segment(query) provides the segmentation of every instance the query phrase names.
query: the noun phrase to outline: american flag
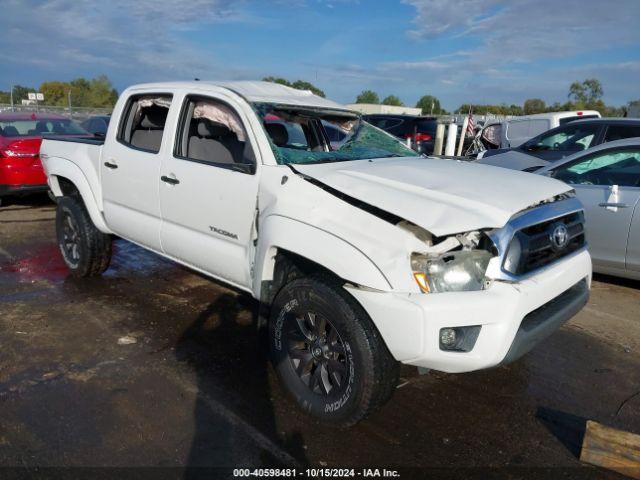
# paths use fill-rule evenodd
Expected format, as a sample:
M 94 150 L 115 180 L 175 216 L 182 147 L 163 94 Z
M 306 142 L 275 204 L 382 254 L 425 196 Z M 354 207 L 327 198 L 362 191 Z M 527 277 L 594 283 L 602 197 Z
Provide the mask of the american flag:
M 471 137 L 475 136 L 475 122 L 471 111 L 470 109 L 468 116 L 468 122 L 467 129 L 465 133 L 466 136 Z

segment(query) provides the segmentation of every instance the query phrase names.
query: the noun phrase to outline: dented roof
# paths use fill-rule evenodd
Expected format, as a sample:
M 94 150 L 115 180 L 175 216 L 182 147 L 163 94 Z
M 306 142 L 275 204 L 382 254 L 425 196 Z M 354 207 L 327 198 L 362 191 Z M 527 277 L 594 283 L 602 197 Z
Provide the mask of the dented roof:
M 225 88 L 243 97 L 250 102 L 265 103 L 273 103 L 287 105 L 346 110 L 352 111 L 343 105 L 316 95 L 308 90 L 300 90 L 276 83 L 261 81 L 231 81 L 227 82 L 205 81 L 191 81 L 189 82 L 168 82 L 143 84 L 132 86 L 131 89 L 177 89 L 206 90 L 208 86 Z

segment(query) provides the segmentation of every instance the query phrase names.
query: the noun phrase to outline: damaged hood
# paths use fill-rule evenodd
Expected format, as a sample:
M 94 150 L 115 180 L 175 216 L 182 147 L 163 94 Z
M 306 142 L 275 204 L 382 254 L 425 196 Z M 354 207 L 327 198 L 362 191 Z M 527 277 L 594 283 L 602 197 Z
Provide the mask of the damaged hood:
M 298 164 L 292 166 L 295 170 L 345 194 L 409 221 L 439 236 L 485 228 L 500 228 L 516 213 L 539 202 L 571 190 L 569 186 L 561 182 L 545 177 L 502 168 L 452 160 L 418 157 L 388 158 L 306 165 Z

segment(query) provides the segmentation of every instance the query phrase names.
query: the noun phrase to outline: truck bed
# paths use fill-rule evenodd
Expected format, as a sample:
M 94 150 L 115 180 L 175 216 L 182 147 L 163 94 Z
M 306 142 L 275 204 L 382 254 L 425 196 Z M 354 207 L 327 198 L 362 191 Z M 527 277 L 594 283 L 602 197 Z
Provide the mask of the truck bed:
M 83 136 L 79 137 L 73 136 L 69 136 L 51 135 L 43 134 L 43 140 L 51 140 L 63 142 L 84 143 L 94 145 L 103 145 L 105 140 L 104 138 L 94 137 L 89 137 Z
M 47 176 L 49 176 L 49 170 L 48 166 L 54 162 L 70 162 L 67 168 L 75 169 L 79 169 L 88 182 L 97 204 L 102 211 L 102 194 L 100 178 L 100 164 L 102 156 L 102 151 L 104 139 L 85 137 L 67 137 L 63 138 L 52 136 L 44 136 L 40 149 L 41 160 Z

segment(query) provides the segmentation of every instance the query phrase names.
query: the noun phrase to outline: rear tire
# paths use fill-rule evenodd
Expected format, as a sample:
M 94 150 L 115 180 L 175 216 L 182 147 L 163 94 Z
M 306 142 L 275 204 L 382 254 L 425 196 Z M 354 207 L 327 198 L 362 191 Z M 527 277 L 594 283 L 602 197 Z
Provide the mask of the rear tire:
M 377 330 L 364 310 L 344 289 L 341 284 L 331 277 L 322 275 L 296 279 L 283 287 L 273 302 L 269 324 L 269 339 L 271 358 L 275 369 L 285 387 L 304 411 L 319 419 L 335 425 L 350 426 L 366 417 L 390 399 L 398 382 L 399 364 L 391 355 Z
M 56 216 L 56 230 L 58 242 L 64 260 L 71 272 L 72 276 L 79 277 L 88 277 L 101 275 L 108 267 L 110 262 L 112 250 L 112 244 L 111 237 L 99 231 L 93 223 L 82 201 L 76 197 L 65 196 L 58 198 Z

